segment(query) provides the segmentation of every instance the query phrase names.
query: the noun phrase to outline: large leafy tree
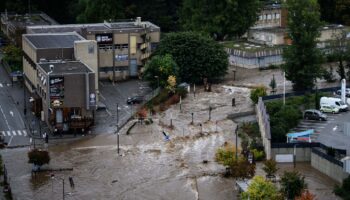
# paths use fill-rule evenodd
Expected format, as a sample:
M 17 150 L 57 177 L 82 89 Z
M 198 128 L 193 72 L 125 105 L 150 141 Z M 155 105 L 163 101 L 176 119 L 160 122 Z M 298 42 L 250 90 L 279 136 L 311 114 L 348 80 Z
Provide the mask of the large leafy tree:
M 183 0 L 183 5 L 180 11 L 180 23 L 185 30 L 200 31 L 208 34 L 217 40 L 222 40 L 233 37 L 238 37 L 244 34 L 250 26 L 254 24 L 257 18 L 257 14 L 259 9 L 259 0 L 218 0 L 214 1 L 210 0 Z
M 320 35 L 319 30 L 321 26 L 319 8 L 317 0 L 288 0 L 286 4 L 289 13 L 288 16 L 288 20 L 289 36 L 293 43 L 285 49 L 283 55 L 285 62 L 283 68 L 286 73 L 286 78 L 293 83 L 293 89 L 299 91 L 313 88 L 317 77 L 321 76 L 321 69 L 320 65 L 322 61 L 322 56 L 320 50 L 316 48 L 316 38 Z
M 151 86 L 154 88 L 158 86 L 164 87 L 167 85 L 167 81 L 171 75 L 172 76 L 177 77 L 178 75 L 178 67 L 171 55 L 167 54 L 163 56 L 157 55 L 153 57 L 146 63 L 144 72 L 143 73 L 143 78 L 148 81 L 149 81 Z
M 206 79 L 210 83 L 214 80 L 221 78 L 225 75 L 228 67 L 228 59 L 227 54 L 224 49 L 222 45 L 209 38 L 193 32 L 180 32 L 178 33 L 169 33 L 161 40 L 159 45 L 155 53 L 158 55 L 162 55 L 171 54 L 173 58 L 179 67 L 179 76 L 181 81 L 185 81 L 191 83 L 202 83 Z
M 78 7 L 78 9 L 80 13 L 77 17 L 77 21 L 83 23 L 90 22 L 88 23 L 95 22 L 102 22 L 105 20 L 110 20 L 114 21 L 115 19 L 119 19 L 124 17 L 123 9 L 123 5 L 121 0 L 79 0 Z
M 270 182 L 265 180 L 262 176 L 255 176 L 252 180 L 250 185 L 249 186 L 247 191 L 242 193 L 241 196 L 243 200 L 253 199 L 260 200 L 267 199 L 272 200 L 283 199 L 279 193 L 276 187 L 273 183 Z
M 303 190 L 307 188 L 307 184 L 305 183 L 304 178 L 299 172 L 295 171 L 290 172 L 286 171 L 285 171 L 281 179 L 281 190 L 288 199 L 294 199 L 302 194 Z

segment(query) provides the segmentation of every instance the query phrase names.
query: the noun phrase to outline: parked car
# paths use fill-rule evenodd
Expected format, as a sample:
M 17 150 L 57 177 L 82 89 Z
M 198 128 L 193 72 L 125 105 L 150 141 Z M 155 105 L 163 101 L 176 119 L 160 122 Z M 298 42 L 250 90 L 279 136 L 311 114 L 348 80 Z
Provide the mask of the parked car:
M 312 109 L 308 110 L 307 109 L 304 113 L 304 119 L 312 120 L 316 120 L 325 121 L 327 120 L 327 115 L 324 114 L 318 110 Z
M 335 114 L 333 113 L 339 113 L 340 109 L 334 106 L 329 106 L 323 105 L 325 106 L 321 106 L 320 111 L 322 112 L 331 113 Z
M 340 111 L 346 111 L 348 110 L 348 106 L 342 101 L 341 100 L 340 98 L 326 97 L 321 97 L 320 102 L 320 106 L 333 106 L 339 108 Z
M 350 97 L 350 88 L 347 88 L 346 87 L 345 92 L 346 97 Z M 337 90 L 336 93 L 337 95 L 341 95 L 341 90 Z
M 127 104 L 138 104 L 143 102 L 143 96 L 134 96 L 132 97 L 128 97 L 127 102 Z

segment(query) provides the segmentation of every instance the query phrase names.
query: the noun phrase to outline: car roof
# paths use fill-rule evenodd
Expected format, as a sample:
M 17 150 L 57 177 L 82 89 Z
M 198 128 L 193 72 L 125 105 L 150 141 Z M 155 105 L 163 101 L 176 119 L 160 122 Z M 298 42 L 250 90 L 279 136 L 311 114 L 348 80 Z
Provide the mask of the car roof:
M 319 110 L 313 109 L 307 109 L 309 110 L 305 110 L 305 112 L 321 112 Z

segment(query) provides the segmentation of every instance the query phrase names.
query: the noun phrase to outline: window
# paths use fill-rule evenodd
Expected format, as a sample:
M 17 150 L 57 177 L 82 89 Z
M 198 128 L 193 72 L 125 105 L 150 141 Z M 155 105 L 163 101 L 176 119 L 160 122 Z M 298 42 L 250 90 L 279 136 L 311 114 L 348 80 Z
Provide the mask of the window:
M 88 53 L 90 54 L 94 54 L 94 45 L 89 45 L 88 48 Z
M 278 13 L 276 13 L 275 16 L 276 19 L 279 19 L 280 18 L 280 14 Z
M 136 46 L 136 36 L 130 36 L 130 54 L 136 54 L 137 47 Z

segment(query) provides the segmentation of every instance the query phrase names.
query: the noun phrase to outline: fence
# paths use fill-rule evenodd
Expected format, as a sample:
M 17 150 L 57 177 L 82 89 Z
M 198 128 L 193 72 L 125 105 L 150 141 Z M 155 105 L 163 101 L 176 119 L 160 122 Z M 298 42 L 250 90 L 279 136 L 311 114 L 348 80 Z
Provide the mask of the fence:
M 317 91 L 314 89 L 312 90 L 296 92 L 285 93 L 285 97 L 301 96 L 306 94 L 307 93 L 314 93 Z M 273 95 L 263 96 L 262 99 L 263 101 L 277 99 L 281 99 L 283 98 L 283 94 L 277 94 Z M 318 92 L 334 92 L 340 89 L 340 87 L 328 87 L 330 88 L 325 88 L 317 89 Z
M 270 126 L 269 115 L 267 114 L 266 107 L 261 97 L 259 97 L 259 100 L 257 105 L 256 106 L 256 110 L 259 127 L 263 143 L 266 156 L 267 159 L 271 159 L 271 137 Z

